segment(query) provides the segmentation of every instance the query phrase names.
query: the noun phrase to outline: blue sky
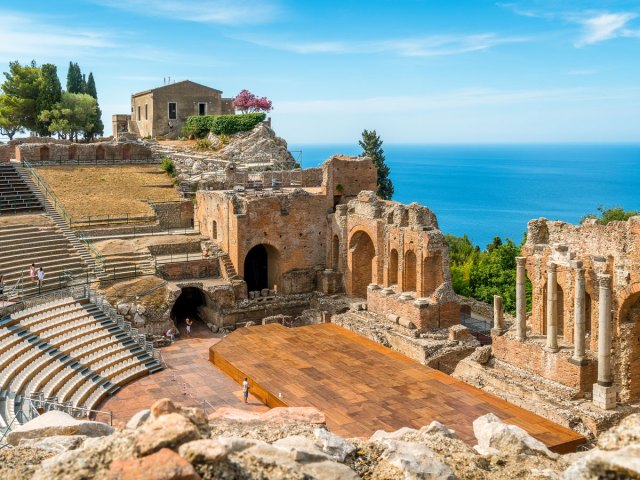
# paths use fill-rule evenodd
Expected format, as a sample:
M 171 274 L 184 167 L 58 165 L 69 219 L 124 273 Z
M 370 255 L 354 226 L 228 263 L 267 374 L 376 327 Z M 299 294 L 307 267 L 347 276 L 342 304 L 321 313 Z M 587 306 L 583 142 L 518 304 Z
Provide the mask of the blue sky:
M 184 0 L 4 1 L 0 3 L 0 64 L 13 60 L 56 63 L 64 84 L 69 59 L 78 62 L 84 72 L 93 71 L 108 131 L 112 113 L 129 113 L 129 94 L 163 84 L 163 78 L 190 79 L 222 90 L 227 97 L 245 88 L 274 100 L 273 127 L 292 144 L 354 143 L 364 128 L 376 129 L 387 143 L 443 143 L 640 142 L 640 1 L 529 1 L 381 0 L 303 1 L 267 0 Z

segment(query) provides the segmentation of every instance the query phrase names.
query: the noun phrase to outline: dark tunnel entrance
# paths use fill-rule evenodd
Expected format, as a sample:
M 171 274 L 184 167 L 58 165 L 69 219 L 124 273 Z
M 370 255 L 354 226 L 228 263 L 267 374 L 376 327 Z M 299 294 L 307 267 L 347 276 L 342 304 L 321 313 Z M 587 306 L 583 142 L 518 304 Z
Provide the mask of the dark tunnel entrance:
M 199 307 L 207 305 L 204 293 L 198 287 L 183 287 L 181 293 L 176 300 L 172 308 L 170 316 L 175 321 L 176 325 L 184 324 L 186 318 L 190 318 L 192 320 L 202 319 L 198 312 Z
M 248 291 L 258 291 L 265 288 L 269 288 L 268 255 L 266 247 L 263 245 L 257 245 L 250 250 L 246 257 L 244 265 L 244 279 L 247 284 Z

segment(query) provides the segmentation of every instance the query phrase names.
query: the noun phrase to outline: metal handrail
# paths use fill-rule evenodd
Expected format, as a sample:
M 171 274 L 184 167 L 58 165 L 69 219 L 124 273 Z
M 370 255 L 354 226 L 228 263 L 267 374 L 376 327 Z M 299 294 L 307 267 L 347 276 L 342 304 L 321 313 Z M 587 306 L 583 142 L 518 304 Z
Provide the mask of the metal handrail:
M 108 424 L 112 427 L 113 421 L 113 411 L 104 411 L 82 407 L 77 407 L 67 403 L 62 403 L 55 400 L 44 399 L 43 395 L 40 391 L 30 396 L 24 396 L 25 401 L 20 409 L 21 413 L 24 405 L 27 401 L 31 412 L 39 415 L 38 408 L 47 411 L 56 410 L 63 411 L 75 417 L 79 416 L 89 418 L 97 419 L 99 415 L 103 415 L 108 416 L 109 420 Z
M 25 166 L 32 177 L 36 180 L 41 191 L 45 194 L 45 198 L 48 196 L 52 200 L 54 207 L 62 216 L 70 227 L 72 223 L 72 220 L 70 216 L 62 206 L 53 192 L 49 188 L 47 185 L 37 173 L 30 163 L 26 160 L 22 160 L 23 165 Z

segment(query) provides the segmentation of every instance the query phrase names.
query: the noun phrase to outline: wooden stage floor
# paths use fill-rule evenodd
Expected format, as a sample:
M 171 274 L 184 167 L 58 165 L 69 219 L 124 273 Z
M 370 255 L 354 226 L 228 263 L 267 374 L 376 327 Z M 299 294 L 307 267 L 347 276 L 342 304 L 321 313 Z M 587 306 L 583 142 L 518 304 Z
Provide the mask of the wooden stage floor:
M 333 324 L 324 324 L 295 328 L 285 328 L 280 323 L 237 329 L 210 349 L 210 360 L 235 380 L 241 382 L 245 376 L 249 378 L 252 394 L 270 406 L 314 406 L 326 414 L 328 427 L 335 433 L 349 437 L 367 437 L 377 430 L 394 431 L 404 426 L 419 428 L 437 420 L 457 432 L 458 436 L 471 444 L 476 444 L 472 428 L 472 421 L 490 411 L 506 422 L 520 426 L 556 452 L 571 452 L 585 441 L 581 435 L 507 402 L 441 372 L 422 365 L 396 352 Z

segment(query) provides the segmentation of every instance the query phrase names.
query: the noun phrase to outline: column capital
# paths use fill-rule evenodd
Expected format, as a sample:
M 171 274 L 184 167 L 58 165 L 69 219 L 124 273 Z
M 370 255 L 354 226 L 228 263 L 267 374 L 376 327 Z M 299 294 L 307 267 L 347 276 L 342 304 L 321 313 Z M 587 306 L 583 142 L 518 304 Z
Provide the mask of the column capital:
M 515 257 L 516 262 L 518 267 L 524 267 L 526 264 L 526 257 L 518 256 L 519 257 Z
M 553 262 L 549 262 L 547 266 L 547 271 L 550 272 L 556 272 L 557 268 L 557 264 Z
M 584 270 L 583 267 L 583 261 L 581 260 L 572 260 L 571 262 L 571 266 L 573 269 L 580 270 Z
M 597 281 L 600 288 L 604 288 L 608 289 L 610 288 L 611 280 L 611 275 L 607 274 L 598 274 L 597 277 Z

